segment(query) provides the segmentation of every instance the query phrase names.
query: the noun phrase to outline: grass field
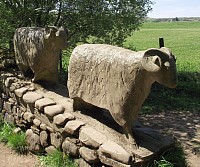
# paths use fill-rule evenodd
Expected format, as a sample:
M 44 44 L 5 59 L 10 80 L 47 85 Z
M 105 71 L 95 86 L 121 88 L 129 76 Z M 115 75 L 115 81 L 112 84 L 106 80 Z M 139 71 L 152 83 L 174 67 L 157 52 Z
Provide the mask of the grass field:
M 127 41 L 123 44 L 126 46 L 133 49 L 140 50 L 144 50 L 153 47 L 157 48 L 158 46 L 159 48 L 158 38 L 163 37 L 165 42 L 165 46 L 171 48 L 173 52 L 176 56 L 178 61 L 177 60 L 177 65 L 178 71 L 196 72 L 200 72 L 200 22 L 153 22 L 151 23 L 146 23 L 141 27 L 140 31 L 134 32 L 131 37 L 127 38 Z
M 200 22 L 148 22 L 143 25 L 140 29 L 140 31 L 133 32 L 132 36 L 128 38 L 124 43 L 124 47 L 135 50 L 144 50 L 150 48 L 159 48 L 159 38 L 162 37 L 164 38 L 165 46 L 171 49 L 173 53 L 177 58 L 177 67 L 179 84 L 175 90 L 170 90 L 158 85 L 154 86 L 152 92 L 143 107 L 143 111 L 148 112 L 167 110 L 179 110 L 200 111 Z

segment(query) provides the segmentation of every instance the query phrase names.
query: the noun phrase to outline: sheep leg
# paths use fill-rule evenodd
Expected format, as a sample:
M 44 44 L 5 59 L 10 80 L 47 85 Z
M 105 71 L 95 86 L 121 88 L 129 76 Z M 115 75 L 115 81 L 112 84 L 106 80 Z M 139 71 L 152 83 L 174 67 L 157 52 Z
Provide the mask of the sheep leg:
M 132 130 L 130 125 L 126 123 L 123 127 L 123 128 L 125 135 L 128 140 L 131 147 L 135 149 L 138 149 L 139 146 L 138 146 L 136 141 L 133 135 Z

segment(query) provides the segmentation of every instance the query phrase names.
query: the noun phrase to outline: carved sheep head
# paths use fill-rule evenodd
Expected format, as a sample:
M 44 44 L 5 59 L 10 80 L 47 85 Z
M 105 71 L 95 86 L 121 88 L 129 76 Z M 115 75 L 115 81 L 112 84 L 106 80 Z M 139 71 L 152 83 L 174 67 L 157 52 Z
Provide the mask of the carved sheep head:
M 53 26 L 49 26 L 45 28 L 45 34 L 44 38 L 47 40 L 51 38 L 54 40 L 52 41 L 58 43 L 58 47 L 62 49 L 65 49 L 67 46 L 67 32 L 69 32 L 65 30 L 64 27 L 58 27 L 60 28 Z
M 175 57 L 168 48 L 162 47 L 164 48 L 158 49 L 150 49 L 145 52 L 141 62 L 142 65 L 145 70 L 151 73 L 150 75 L 154 77 L 152 78 L 159 83 L 167 87 L 171 88 L 175 88 L 177 84 L 176 65 L 176 61 Z

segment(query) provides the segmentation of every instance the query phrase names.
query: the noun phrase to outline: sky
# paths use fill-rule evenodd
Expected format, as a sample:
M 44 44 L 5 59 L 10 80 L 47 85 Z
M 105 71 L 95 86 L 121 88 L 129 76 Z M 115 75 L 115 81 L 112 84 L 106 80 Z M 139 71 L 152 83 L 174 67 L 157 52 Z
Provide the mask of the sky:
M 148 17 L 155 18 L 166 18 L 183 17 L 200 17 L 200 0 L 151 0 L 156 3 L 153 5 L 152 6 L 153 10 L 148 14 Z

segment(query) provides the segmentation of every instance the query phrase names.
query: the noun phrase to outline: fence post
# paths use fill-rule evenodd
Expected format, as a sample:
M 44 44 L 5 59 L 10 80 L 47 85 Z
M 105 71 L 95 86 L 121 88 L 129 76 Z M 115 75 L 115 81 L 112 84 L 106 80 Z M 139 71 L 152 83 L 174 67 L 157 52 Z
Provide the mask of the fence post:
M 162 47 L 164 47 L 164 38 L 159 38 L 159 45 L 160 49 Z

